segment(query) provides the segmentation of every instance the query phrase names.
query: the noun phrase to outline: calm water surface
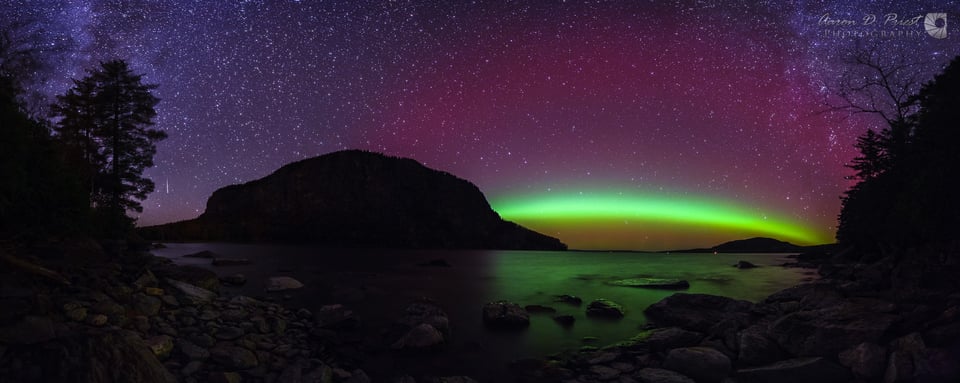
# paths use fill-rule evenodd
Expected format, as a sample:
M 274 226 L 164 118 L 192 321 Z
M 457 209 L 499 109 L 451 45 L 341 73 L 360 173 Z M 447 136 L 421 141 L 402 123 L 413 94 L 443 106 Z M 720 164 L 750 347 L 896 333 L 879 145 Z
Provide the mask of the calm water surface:
M 384 352 L 367 356 L 366 370 L 378 381 L 402 374 L 470 375 L 482 381 L 504 380 L 507 362 L 518 359 L 544 356 L 586 345 L 602 346 L 632 337 L 645 322 L 642 309 L 675 292 L 607 285 L 612 280 L 637 277 L 679 278 L 690 281 L 689 293 L 705 293 L 757 301 L 776 291 L 796 284 L 806 277 L 805 270 L 779 267 L 786 260 L 782 254 L 692 254 L 511 251 L 420 251 L 332 249 L 304 246 L 192 243 L 171 245 L 154 253 L 182 264 L 194 264 L 212 269 L 222 276 L 242 272 L 250 281 L 243 287 L 223 289 L 226 294 L 242 294 L 262 298 L 269 295 L 263 290 L 263 280 L 270 276 L 287 275 L 302 281 L 307 287 L 292 292 L 274 293 L 278 298 L 287 293 L 290 305 L 315 310 L 326 304 L 341 303 L 354 310 L 362 322 L 365 336 L 375 342 L 378 332 L 399 315 L 407 304 L 420 297 L 428 297 L 439 303 L 448 313 L 452 329 L 452 340 L 443 353 L 424 355 L 400 355 Z M 531 315 L 531 327 L 525 331 L 504 333 L 484 330 L 480 313 L 483 302 L 507 300 L 524 305 L 537 304 L 553 307 L 561 314 L 573 315 L 577 322 L 567 330 L 553 322 L 552 315 Z M 585 318 L 584 309 L 589 301 L 598 298 L 610 299 L 624 306 L 627 315 L 617 322 Z M 222 257 L 250 259 L 251 265 L 214 267 L 205 259 L 182 258 L 180 256 L 208 249 Z M 553 302 L 559 293 L 583 297 L 584 305 L 579 307 Z M 453 267 L 423 267 L 416 264 L 442 258 Z M 730 266 L 739 260 L 746 260 L 762 267 L 742 270 Z

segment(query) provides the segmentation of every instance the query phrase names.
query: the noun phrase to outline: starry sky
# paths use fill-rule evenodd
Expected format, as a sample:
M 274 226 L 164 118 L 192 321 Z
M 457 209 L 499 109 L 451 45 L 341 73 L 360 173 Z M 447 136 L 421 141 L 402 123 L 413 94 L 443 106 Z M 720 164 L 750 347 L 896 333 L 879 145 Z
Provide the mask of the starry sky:
M 48 97 L 61 93 L 98 62 L 123 57 L 150 83 L 159 84 L 156 126 L 170 134 L 158 147 L 156 166 L 145 172 L 158 186 L 145 202 L 140 226 L 197 217 L 214 189 L 263 177 L 286 163 L 342 149 L 359 148 L 410 158 L 475 182 L 503 216 L 560 238 L 574 248 L 661 249 L 705 246 L 753 235 L 774 236 L 805 244 L 832 242 L 842 192 L 850 185 L 844 164 L 855 156 L 855 136 L 882 125 L 879 118 L 824 111 L 834 85 L 848 68 L 841 61 L 854 46 L 871 45 L 884 54 L 906 54 L 925 63 L 915 69 L 929 79 L 960 51 L 960 5 L 947 1 L 527 1 L 91 0 L 0 0 L 0 19 L 29 21 L 40 28 L 51 51 L 49 73 L 39 74 L 34 87 Z M 945 11 L 949 25 L 947 38 L 933 38 L 910 18 Z M 861 21 L 871 13 L 879 18 L 873 25 L 831 26 L 824 19 Z M 588 206 L 624 207 L 625 214 L 592 214 Z M 902 26 L 885 18 L 893 12 Z

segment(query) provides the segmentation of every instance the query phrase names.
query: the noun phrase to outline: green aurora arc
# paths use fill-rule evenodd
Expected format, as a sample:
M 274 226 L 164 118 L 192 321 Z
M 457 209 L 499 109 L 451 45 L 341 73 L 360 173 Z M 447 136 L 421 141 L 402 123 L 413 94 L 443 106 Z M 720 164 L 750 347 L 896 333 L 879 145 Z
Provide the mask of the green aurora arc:
M 642 224 L 629 228 L 634 236 L 643 235 L 646 228 L 668 227 L 672 230 L 686 230 L 730 233 L 734 235 L 768 236 L 802 245 L 818 244 L 832 242 L 827 233 L 821 233 L 797 223 L 725 200 L 691 197 L 687 196 L 673 197 L 655 194 L 623 193 L 582 193 L 566 194 L 550 192 L 544 194 L 497 198 L 491 201 L 491 205 L 503 218 L 548 234 L 561 232 L 556 228 L 564 228 L 567 233 L 576 232 L 578 227 L 595 229 L 600 228 L 623 231 L 626 223 Z M 560 238 L 575 248 L 579 239 L 569 234 Z

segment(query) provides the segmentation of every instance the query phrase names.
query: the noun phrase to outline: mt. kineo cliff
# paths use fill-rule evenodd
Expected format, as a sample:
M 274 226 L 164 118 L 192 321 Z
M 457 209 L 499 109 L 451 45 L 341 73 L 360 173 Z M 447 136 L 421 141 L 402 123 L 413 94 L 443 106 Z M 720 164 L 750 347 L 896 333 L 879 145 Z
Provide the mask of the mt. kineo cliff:
M 262 179 L 218 189 L 208 200 L 205 212 L 196 219 L 142 228 L 139 233 L 147 239 L 173 241 L 299 242 L 348 247 L 496 249 L 528 249 L 563 250 L 567 247 L 558 240 L 501 219 L 475 185 L 448 173 L 430 169 L 412 159 L 391 157 L 376 153 L 356 150 L 345 150 L 288 164 Z

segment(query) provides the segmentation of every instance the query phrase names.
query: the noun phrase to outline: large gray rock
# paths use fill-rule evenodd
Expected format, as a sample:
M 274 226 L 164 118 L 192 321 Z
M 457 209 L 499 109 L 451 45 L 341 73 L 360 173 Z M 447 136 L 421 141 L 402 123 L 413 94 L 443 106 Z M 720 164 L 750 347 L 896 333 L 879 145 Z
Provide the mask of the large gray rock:
M 443 344 L 445 340 L 443 335 L 434 327 L 426 323 L 422 323 L 408 331 L 401 339 L 394 343 L 391 347 L 395 349 L 410 349 L 421 350 L 434 348 Z
M 194 286 L 200 287 L 206 290 L 218 293 L 220 286 L 217 274 L 210 270 L 196 266 L 184 265 L 166 265 L 153 268 L 154 274 L 161 279 L 174 280 L 187 283 Z
M 596 299 L 589 304 L 586 309 L 586 315 L 592 317 L 612 319 L 618 319 L 624 317 L 624 311 L 622 306 L 615 302 L 605 299 Z
M 179 294 L 179 301 L 197 305 L 195 304 L 209 303 L 217 297 L 216 293 L 198 286 L 172 279 L 166 279 L 166 282 L 174 288 Z
M 633 377 L 641 383 L 695 383 L 694 380 L 686 376 L 676 372 L 664 369 L 656 368 L 643 368 L 634 374 Z
M 849 382 L 852 377 L 848 370 L 822 357 L 810 357 L 785 360 L 764 366 L 738 370 L 736 374 L 738 382 L 745 383 L 807 383 L 811 382 L 824 383 L 834 383 Z
M 482 316 L 484 324 L 490 328 L 501 329 L 520 329 L 525 328 L 530 325 L 529 314 L 522 307 L 515 303 L 502 301 L 491 302 L 484 305 L 482 311 Z
M 748 322 L 749 312 L 754 305 L 750 302 L 712 295 L 702 294 L 696 294 L 676 293 L 648 307 L 644 312 L 648 318 L 660 325 L 676 326 L 689 330 L 701 332 L 707 332 L 716 324 L 725 320 L 734 320 L 738 322 Z
M 689 347 L 673 349 L 669 352 L 663 363 L 663 368 L 677 372 L 692 378 L 700 383 L 719 382 L 728 376 L 732 370 L 730 359 L 722 353 L 712 348 L 706 347 Z
M 783 349 L 797 356 L 818 356 L 835 357 L 840 352 L 864 342 L 878 342 L 899 319 L 896 315 L 876 311 L 871 307 L 853 303 L 841 303 L 834 306 L 813 310 L 800 311 L 783 316 L 771 324 L 769 334 Z

